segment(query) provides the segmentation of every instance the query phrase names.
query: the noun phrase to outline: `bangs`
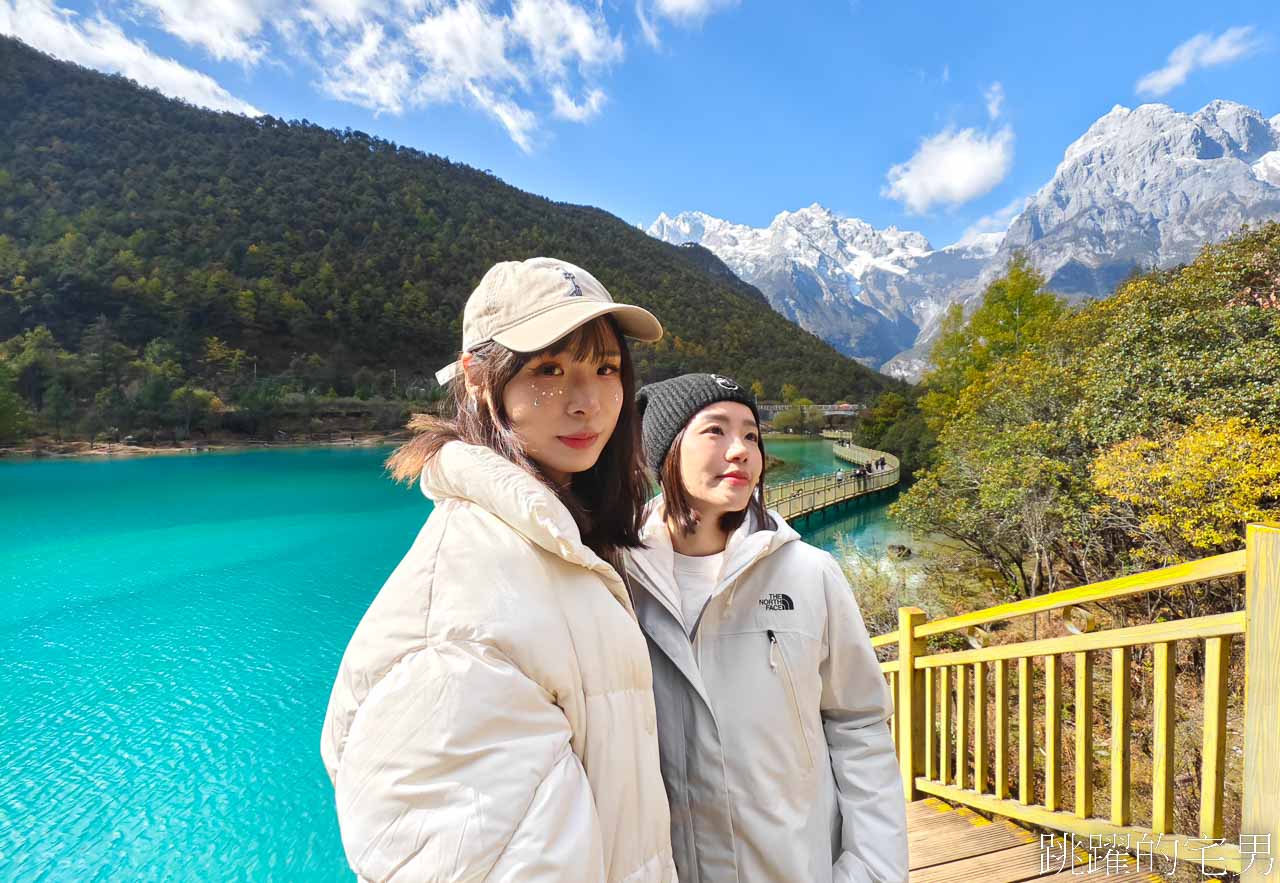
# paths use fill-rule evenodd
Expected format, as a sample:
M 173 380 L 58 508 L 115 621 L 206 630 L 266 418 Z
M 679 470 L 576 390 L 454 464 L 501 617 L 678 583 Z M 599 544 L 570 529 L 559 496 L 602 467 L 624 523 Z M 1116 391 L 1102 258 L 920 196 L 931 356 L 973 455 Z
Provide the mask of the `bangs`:
M 555 356 L 567 353 L 574 360 L 593 363 L 603 362 L 609 357 L 616 357 L 621 354 L 623 343 L 615 321 L 611 316 L 605 315 L 592 320 L 559 340 L 535 356 L 548 355 Z

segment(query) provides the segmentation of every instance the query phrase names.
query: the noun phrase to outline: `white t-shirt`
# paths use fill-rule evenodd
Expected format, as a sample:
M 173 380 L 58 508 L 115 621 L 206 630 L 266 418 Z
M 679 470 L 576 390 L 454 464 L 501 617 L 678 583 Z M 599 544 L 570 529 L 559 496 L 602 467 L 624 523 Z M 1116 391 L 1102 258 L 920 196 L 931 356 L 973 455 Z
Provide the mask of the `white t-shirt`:
M 681 594 L 681 609 L 686 632 L 692 637 L 695 626 L 702 611 L 713 592 L 721 571 L 724 559 L 724 551 L 713 555 L 703 556 L 688 556 L 674 552 L 674 575 Z

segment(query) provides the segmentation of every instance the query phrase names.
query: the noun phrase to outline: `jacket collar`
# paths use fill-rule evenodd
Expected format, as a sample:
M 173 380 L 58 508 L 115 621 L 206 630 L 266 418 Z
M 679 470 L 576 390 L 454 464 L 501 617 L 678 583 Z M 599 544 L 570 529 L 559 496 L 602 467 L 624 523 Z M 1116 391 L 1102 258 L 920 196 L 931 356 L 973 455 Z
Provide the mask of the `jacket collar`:
M 665 520 L 665 506 L 659 494 L 648 503 L 641 537 L 644 547 L 629 551 L 628 560 L 646 578 L 637 580 L 663 603 L 680 620 L 680 593 L 674 577 L 674 550 Z M 731 587 L 748 568 L 788 543 L 800 539 L 799 534 L 775 511 L 767 510 L 770 525 L 761 525 L 752 514 L 730 536 L 725 548 L 725 559 L 712 598 Z M 725 606 L 733 600 L 731 594 Z
M 486 447 L 455 441 L 446 444 L 424 467 L 419 485 L 425 496 L 437 503 L 450 499 L 463 500 L 484 509 L 535 545 L 571 564 L 586 568 L 600 575 L 612 593 L 631 611 L 632 606 L 621 579 L 612 567 L 582 542 L 579 528 L 565 505 L 540 479 Z

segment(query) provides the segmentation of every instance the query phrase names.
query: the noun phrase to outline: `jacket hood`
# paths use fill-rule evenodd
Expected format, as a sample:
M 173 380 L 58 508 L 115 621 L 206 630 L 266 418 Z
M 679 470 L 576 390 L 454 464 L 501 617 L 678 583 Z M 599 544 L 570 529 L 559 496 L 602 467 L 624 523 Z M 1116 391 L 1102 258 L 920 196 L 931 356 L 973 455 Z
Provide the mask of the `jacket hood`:
M 627 608 L 631 606 L 621 579 L 611 566 L 582 542 L 579 528 L 568 509 L 548 486 L 535 476 L 486 447 L 455 441 L 446 444 L 424 467 L 419 486 L 425 496 L 438 504 L 450 499 L 462 500 L 480 507 L 547 552 L 599 574 Z
M 680 594 L 674 578 L 674 550 L 665 520 L 665 506 L 662 495 L 657 495 L 646 506 L 644 524 L 641 535 L 644 547 L 628 550 L 628 569 L 638 577 L 637 581 L 667 605 L 676 616 L 680 618 Z M 775 510 L 767 510 L 767 517 L 773 523 L 763 526 L 752 513 L 730 536 L 726 545 L 724 562 L 712 598 L 731 587 L 747 569 L 789 543 L 802 538 Z M 732 601 L 731 594 L 726 600 L 726 611 Z

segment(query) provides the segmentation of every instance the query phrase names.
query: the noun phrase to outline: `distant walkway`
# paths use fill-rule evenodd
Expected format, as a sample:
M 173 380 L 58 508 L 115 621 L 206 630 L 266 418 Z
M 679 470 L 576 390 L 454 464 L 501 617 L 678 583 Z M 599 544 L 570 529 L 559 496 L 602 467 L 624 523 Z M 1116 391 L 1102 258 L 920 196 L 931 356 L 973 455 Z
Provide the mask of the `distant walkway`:
M 833 454 L 839 459 L 863 468 L 883 458 L 886 467 L 879 469 L 869 468 L 860 476 L 855 468 L 845 469 L 793 481 L 765 486 L 765 504 L 790 522 L 841 504 L 853 499 L 875 493 L 898 484 L 899 478 L 899 464 L 897 458 L 885 452 L 849 445 L 838 444 L 833 447 Z

